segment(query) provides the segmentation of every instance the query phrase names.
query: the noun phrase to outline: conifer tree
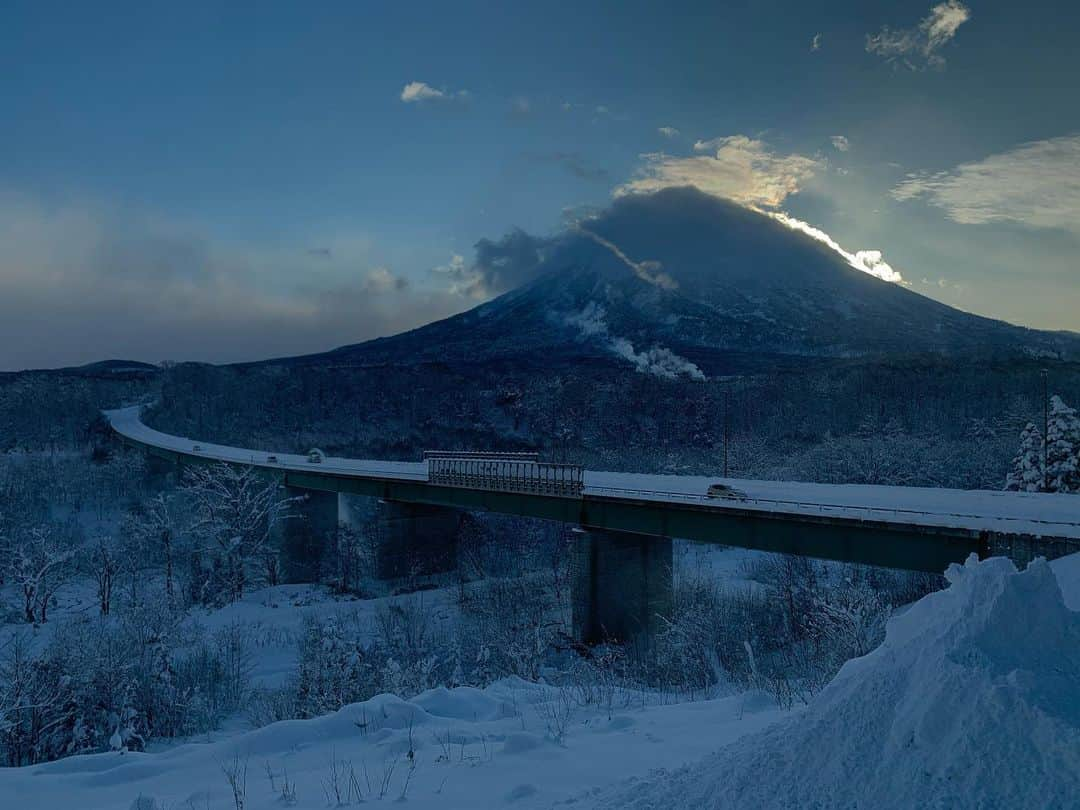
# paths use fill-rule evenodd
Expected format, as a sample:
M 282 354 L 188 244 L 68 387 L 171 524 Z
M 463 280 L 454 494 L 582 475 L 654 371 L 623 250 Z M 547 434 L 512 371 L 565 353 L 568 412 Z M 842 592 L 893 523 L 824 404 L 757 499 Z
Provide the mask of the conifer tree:
M 1050 414 L 1047 427 L 1046 470 L 1047 489 L 1052 492 L 1080 492 L 1080 422 L 1076 410 L 1066 405 L 1060 397 L 1056 395 L 1051 398 Z
M 1028 423 L 1021 434 L 1020 446 L 1012 464 L 1006 483 L 1006 490 L 1034 492 L 1041 491 L 1043 487 L 1043 480 L 1042 437 L 1041 432 L 1033 423 Z

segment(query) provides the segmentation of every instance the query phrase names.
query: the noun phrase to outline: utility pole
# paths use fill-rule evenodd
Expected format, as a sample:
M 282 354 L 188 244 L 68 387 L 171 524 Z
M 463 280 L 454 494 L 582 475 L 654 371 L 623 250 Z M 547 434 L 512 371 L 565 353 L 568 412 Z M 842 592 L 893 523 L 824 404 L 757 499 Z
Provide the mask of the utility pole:
M 1048 414 L 1049 410 L 1048 399 L 1048 369 L 1044 367 L 1041 371 L 1043 394 L 1043 412 L 1044 417 L 1043 421 L 1042 444 L 1042 489 L 1044 492 L 1048 491 Z
M 729 474 L 729 467 L 728 463 L 729 455 L 729 392 L 725 389 L 723 393 L 723 477 L 727 478 Z

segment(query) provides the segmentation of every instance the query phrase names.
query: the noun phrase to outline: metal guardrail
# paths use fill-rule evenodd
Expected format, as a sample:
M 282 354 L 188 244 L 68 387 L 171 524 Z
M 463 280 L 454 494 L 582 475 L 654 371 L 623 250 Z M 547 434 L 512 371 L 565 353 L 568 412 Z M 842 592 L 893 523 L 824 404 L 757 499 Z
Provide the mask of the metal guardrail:
M 423 459 L 464 459 L 500 460 L 534 462 L 539 463 L 539 456 L 538 452 L 516 451 L 460 451 L 427 450 L 423 452 Z
M 566 497 L 580 497 L 584 486 L 583 469 L 578 465 L 543 463 L 533 459 L 508 457 L 504 454 L 471 453 L 466 455 L 440 455 L 425 454 L 428 466 L 428 479 L 430 483 L 465 488 L 552 495 Z
M 840 504 L 750 497 L 738 498 L 711 497 L 703 493 L 695 493 L 589 485 L 585 494 L 600 494 L 609 493 L 628 497 L 637 496 L 666 500 L 680 500 L 735 508 L 747 506 L 758 507 L 763 511 L 778 511 L 769 507 L 782 506 L 793 507 L 801 513 L 816 512 L 822 514 L 848 512 L 857 512 L 883 515 L 933 517 L 986 521 L 1009 521 L 1050 527 L 1057 526 L 1080 530 L 1080 522 L 1056 521 L 1027 517 L 984 515 L 948 512 L 939 512 L 891 507 L 879 507 L 856 504 Z

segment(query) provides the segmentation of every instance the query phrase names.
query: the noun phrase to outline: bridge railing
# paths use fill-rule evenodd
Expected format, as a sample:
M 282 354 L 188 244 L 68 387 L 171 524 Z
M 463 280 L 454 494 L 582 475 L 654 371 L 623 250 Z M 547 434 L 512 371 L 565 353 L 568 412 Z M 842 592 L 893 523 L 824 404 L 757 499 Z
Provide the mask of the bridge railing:
M 539 462 L 534 454 L 500 454 L 470 453 L 452 454 L 441 451 L 429 451 L 424 454 L 428 465 L 428 476 L 431 483 L 447 486 L 552 495 L 566 497 L 580 497 L 583 489 L 583 469 L 576 465 Z

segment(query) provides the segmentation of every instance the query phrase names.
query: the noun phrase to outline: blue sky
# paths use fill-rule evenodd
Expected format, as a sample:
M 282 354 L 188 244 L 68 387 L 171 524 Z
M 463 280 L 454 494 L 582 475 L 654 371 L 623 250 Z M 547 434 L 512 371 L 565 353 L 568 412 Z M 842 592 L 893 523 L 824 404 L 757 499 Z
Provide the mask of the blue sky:
M 753 207 L 808 223 L 850 254 L 873 249 L 913 289 L 962 308 L 1034 326 L 1080 330 L 1080 89 L 1073 49 L 1080 26 L 1080 7 L 1058 2 L 1014 3 L 948 0 L 939 4 L 851 2 L 449 4 L 299 3 L 232 4 L 7 2 L 0 16 L 0 368 L 59 365 L 105 358 L 232 360 L 317 350 L 410 327 L 477 303 L 450 280 L 468 273 L 475 243 L 519 227 L 536 234 L 555 233 L 569 210 L 607 204 L 614 194 L 688 181 Z

